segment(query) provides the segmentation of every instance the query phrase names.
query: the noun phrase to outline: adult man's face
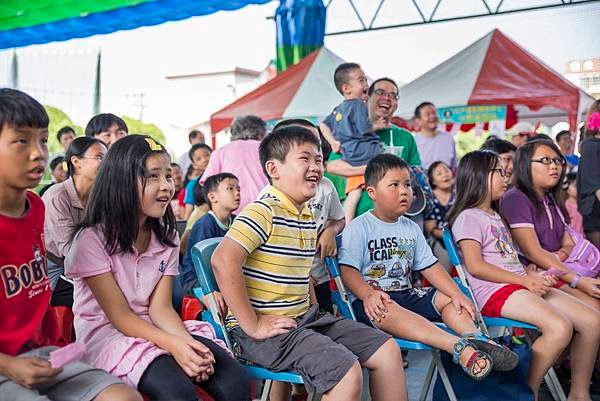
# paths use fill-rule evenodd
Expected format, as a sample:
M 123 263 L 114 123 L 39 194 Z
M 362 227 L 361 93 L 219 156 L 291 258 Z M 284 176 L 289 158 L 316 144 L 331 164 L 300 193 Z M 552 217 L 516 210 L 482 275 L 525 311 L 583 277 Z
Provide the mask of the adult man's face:
M 438 118 L 437 111 L 435 107 L 431 105 L 427 105 L 422 107 L 421 107 L 419 116 L 418 120 L 421 128 L 430 131 L 434 131 L 437 129 L 439 120 Z
M 368 101 L 369 114 L 371 121 L 375 121 L 380 118 L 390 121 L 397 108 L 398 89 L 395 85 L 387 81 L 381 81 L 376 83 L 372 93 Z

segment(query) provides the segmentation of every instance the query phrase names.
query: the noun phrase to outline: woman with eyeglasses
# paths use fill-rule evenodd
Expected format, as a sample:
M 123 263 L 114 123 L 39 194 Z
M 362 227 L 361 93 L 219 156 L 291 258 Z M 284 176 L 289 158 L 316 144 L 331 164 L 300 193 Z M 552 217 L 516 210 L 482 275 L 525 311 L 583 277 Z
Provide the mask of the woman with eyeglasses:
M 107 151 L 107 145 L 100 140 L 90 137 L 78 137 L 71 143 L 66 153 L 65 162 L 69 178 L 65 181 L 50 188 L 42 197 L 45 205 L 45 216 L 44 231 L 48 260 L 48 275 L 51 283 L 52 293 L 51 305 L 72 307 L 73 302 L 73 285 L 63 277 L 64 271 L 64 259 L 71 245 L 71 232 L 73 227 L 79 223 L 95 180 L 98 169 Z
M 562 184 L 566 171 L 566 162 L 559 149 L 552 140 L 538 139 L 527 143 L 518 148 L 515 156 L 513 177 L 515 186 L 504 195 L 500 202 L 500 211 L 510 228 L 512 234 L 520 250 L 520 256 L 525 265 L 535 265 L 535 269 L 546 270 L 554 268 L 564 271 L 555 287 L 579 299 L 594 309 L 600 311 L 600 280 L 582 276 L 572 271 L 563 263 L 569 256 L 574 246 L 574 242 L 565 226 L 569 221 L 569 216 L 564 206 L 564 195 Z

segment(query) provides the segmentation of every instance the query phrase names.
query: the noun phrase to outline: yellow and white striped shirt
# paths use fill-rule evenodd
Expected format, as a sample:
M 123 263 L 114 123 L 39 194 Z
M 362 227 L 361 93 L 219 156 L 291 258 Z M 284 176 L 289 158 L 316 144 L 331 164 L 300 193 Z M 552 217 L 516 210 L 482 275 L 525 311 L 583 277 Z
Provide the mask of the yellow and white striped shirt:
M 273 186 L 268 186 L 260 198 L 246 206 L 232 224 L 226 236 L 241 245 L 249 254 L 244 263 L 242 269 L 250 302 L 257 314 L 283 315 L 293 318 L 303 315 L 309 309 L 309 275 L 315 252 L 317 237 L 317 227 L 312 215 L 306 204 L 300 212 L 286 195 Z M 230 328 L 238 324 L 230 313 L 227 319 Z

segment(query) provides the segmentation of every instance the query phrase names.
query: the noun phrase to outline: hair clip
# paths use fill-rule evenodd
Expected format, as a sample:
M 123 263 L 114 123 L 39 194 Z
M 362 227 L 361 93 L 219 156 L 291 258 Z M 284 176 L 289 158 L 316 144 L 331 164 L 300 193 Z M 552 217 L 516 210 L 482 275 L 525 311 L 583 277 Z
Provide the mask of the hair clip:
M 596 111 L 591 114 L 588 118 L 587 123 L 587 128 L 591 130 L 593 130 L 600 129 L 600 112 Z
M 151 150 L 154 151 L 159 151 L 163 150 L 163 147 L 152 139 L 153 138 L 145 138 L 146 141 L 149 145 Z
M 68 165 L 66 161 L 62 161 L 64 162 L 61 162 L 61 167 L 64 171 L 68 171 Z

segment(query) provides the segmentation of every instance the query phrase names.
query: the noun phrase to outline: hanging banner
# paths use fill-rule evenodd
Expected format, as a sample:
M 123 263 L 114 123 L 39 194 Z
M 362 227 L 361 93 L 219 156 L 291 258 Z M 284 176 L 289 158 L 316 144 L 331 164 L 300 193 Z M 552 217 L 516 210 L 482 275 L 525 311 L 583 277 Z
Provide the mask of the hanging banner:
M 438 115 L 440 122 L 447 124 L 477 124 L 482 127 L 484 123 L 489 123 L 489 134 L 504 138 L 504 129 L 506 121 L 507 111 L 506 105 L 470 105 L 464 106 L 441 107 L 437 109 Z

